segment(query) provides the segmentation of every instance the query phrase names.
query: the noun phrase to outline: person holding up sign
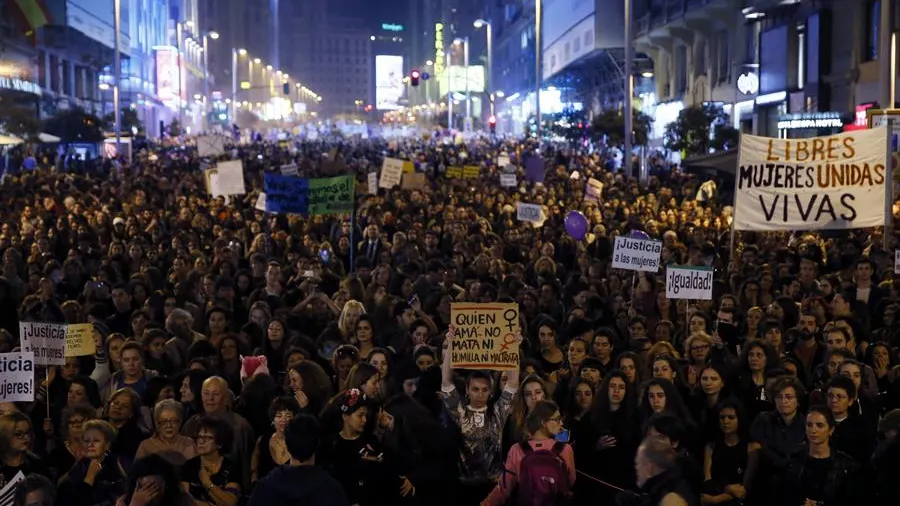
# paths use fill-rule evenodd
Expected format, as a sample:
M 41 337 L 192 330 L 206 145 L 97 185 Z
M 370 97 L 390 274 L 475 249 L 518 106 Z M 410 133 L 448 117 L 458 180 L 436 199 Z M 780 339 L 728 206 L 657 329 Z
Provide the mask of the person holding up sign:
M 466 381 L 466 403 L 461 397 L 455 386 L 451 361 L 450 341 L 455 338 L 455 326 L 451 325 L 445 338 L 443 350 L 441 395 L 444 405 L 455 423 L 459 426 L 463 440 L 462 449 L 463 468 L 460 492 L 457 503 L 462 506 L 478 506 L 494 488 L 500 475 L 504 456 L 500 455 L 502 430 L 510 413 L 519 382 L 519 367 L 509 370 L 507 382 L 499 398 L 493 405 L 489 404 L 493 388 L 493 377 L 487 373 L 479 370 L 472 371 Z M 518 343 L 523 339 L 520 334 L 516 336 Z

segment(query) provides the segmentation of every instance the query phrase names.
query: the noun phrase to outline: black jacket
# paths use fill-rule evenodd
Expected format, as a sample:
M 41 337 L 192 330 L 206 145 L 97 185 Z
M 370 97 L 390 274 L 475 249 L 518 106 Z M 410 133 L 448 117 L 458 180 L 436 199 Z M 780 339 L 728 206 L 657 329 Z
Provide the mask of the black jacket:
M 804 475 L 804 471 L 808 471 L 808 450 L 801 451 L 790 458 L 785 469 L 784 506 L 802 506 L 805 499 L 810 497 L 814 493 L 822 498 L 823 506 L 843 506 L 851 504 L 867 504 L 867 490 L 861 485 L 859 472 L 860 466 L 847 454 L 832 448 L 824 481 L 813 484 Z
M 250 498 L 248 506 L 318 506 L 322 505 L 335 506 L 348 506 L 347 498 L 339 482 L 330 476 L 328 472 L 316 466 L 282 466 L 275 469 L 264 478 L 258 482 Z
M 616 500 L 618 506 L 658 506 L 666 495 L 675 493 L 683 498 L 688 506 L 700 506 L 700 501 L 691 490 L 689 485 L 678 470 L 674 469 L 657 475 L 649 479 L 640 489 L 637 493 L 628 491 L 620 493 Z

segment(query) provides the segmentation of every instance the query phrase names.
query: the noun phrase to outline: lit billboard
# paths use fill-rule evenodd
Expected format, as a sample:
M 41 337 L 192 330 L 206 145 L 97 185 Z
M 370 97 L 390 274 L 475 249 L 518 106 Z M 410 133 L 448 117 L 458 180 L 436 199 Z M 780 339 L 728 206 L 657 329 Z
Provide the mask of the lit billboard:
M 157 96 L 160 101 L 170 108 L 176 108 L 178 105 L 181 87 L 178 72 L 178 63 L 177 50 L 173 47 L 156 47 L 155 51 Z
M 400 101 L 403 96 L 405 85 L 403 81 L 404 76 L 403 67 L 403 57 L 394 55 L 375 55 L 376 110 L 395 110 L 400 108 Z
M 82 33 L 86 36 L 110 48 L 114 48 L 115 42 L 114 17 L 114 0 L 67 0 L 65 3 L 66 25 Z M 120 51 L 125 54 L 130 54 L 130 23 L 129 2 L 120 2 Z
M 483 66 L 477 65 L 470 65 L 468 68 L 468 86 L 467 88 L 466 70 L 466 66 L 456 65 L 451 65 L 445 71 L 443 75 L 440 79 L 440 95 L 443 96 L 451 92 L 464 93 L 467 91 L 471 93 L 482 93 L 485 89 L 485 70 Z

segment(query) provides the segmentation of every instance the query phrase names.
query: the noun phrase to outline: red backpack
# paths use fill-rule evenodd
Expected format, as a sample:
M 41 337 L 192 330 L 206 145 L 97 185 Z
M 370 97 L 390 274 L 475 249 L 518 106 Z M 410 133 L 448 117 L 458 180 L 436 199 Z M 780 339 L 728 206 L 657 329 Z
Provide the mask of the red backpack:
M 570 496 L 569 472 L 561 456 L 566 443 L 556 442 L 551 450 L 536 450 L 527 442 L 521 442 L 520 446 L 524 453 L 519 470 L 517 494 L 519 506 L 558 506 L 567 504 Z

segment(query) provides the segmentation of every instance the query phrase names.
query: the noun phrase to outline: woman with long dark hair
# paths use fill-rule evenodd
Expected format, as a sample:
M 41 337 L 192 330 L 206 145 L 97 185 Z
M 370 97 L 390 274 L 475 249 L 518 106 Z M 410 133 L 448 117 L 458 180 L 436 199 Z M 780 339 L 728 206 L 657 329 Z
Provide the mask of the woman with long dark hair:
M 729 398 L 718 404 L 714 412 L 717 419 L 717 426 L 708 439 L 712 440 L 705 446 L 703 464 L 704 482 L 701 500 L 703 504 L 723 504 L 729 506 L 739 506 L 747 494 L 742 483 L 748 462 L 747 435 L 749 431 L 749 422 L 744 415 L 744 411 L 739 401 L 733 398 Z
M 317 417 L 332 395 L 331 381 L 324 369 L 313 361 L 302 361 L 291 367 L 287 376 L 287 389 L 302 409 Z
M 180 486 L 178 476 L 174 465 L 158 454 L 151 454 L 140 459 L 136 460 L 128 476 L 126 494 L 117 502 L 116 506 L 192 506 L 196 504 L 189 494 L 185 493 Z
M 395 504 L 414 505 L 452 505 L 452 489 L 455 484 L 457 471 L 456 451 L 446 430 L 437 423 L 426 408 L 408 395 L 400 394 L 389 399 L 380 410 L 378 418 L 379 427 L 384 431 L 384 443 L 387 467 L 399 476 Z M 384 490 L 390 496 L 391 490 Z
M 635 480 L 634 473 L 633 458 L 640 440 L 640 426 L 636 405 L 637 387 L 630 382 L 626 373 L 615 368 L 607 374 L 597 390 L 589 417 L 591 434 L 581 434 L 573 445 L 576 455 L 576 461 L 578 468 L 606 482 L 625 489 L 632 487 Z M 602 486 L 590 481 L 580 480 L 577 486 L 578 497 L 603 498 L 614 502 L 616 493 L 614 489 Z
M 546 382 L 537 375 L 529 375 L 523 381 L 514 398 L 512 411 L 508 417 L 502 432 L 502 439 L 501 455 L 505 456 L 511 447 L 525 438 L 525 421 L 528 414 L 537 402 L 548 398 L 549 394 Z

